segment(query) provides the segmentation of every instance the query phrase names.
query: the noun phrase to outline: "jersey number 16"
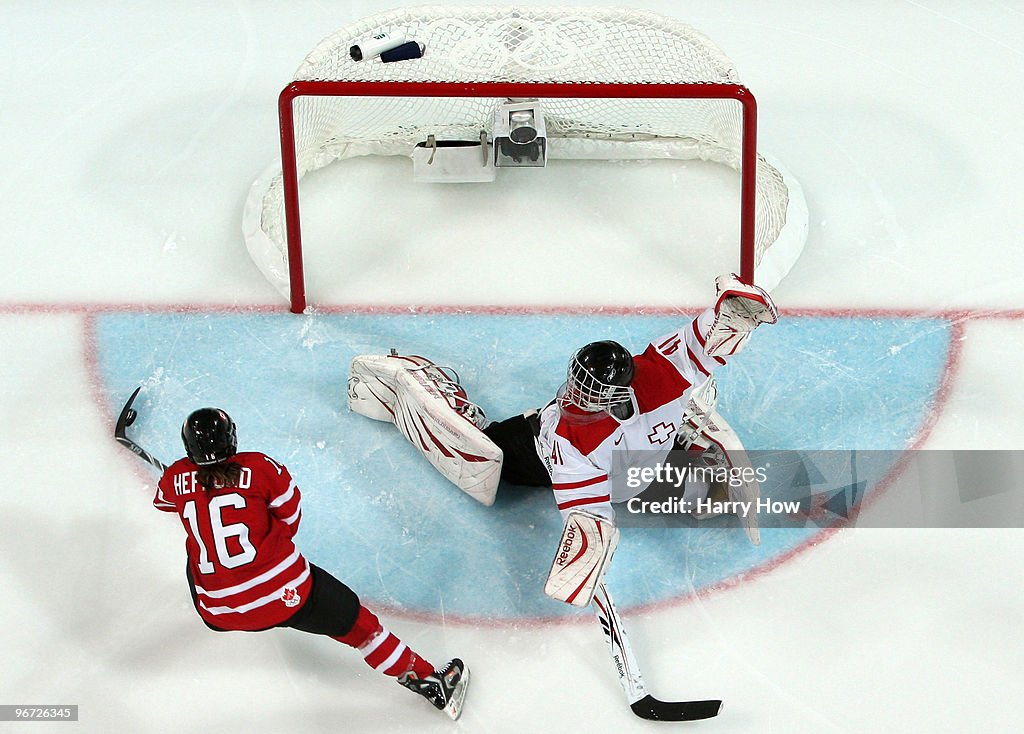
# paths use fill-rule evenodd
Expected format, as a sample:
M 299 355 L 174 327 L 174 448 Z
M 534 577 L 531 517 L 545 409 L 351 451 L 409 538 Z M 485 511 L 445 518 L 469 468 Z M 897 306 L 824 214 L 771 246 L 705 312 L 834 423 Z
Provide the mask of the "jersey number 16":
M 217 560 L 222 567 L 232 569 L 247 564 L 256 558 L 256 550 L 249 540 L 249 528 L 243 523 L 233 523 L 225 525 L 222 513 L 223 508 L 229 506 L 240 510 L 245 507 L 245 500 L 238 492 L 213 497 L 209 503 L 209 519 Z M 200 532 L 195 501 L 191 500 L 185 503 L 182 515 L 187 521 L 193 538 L 199 549 L 198 569 L 202 574 L 213 574 L 215 568 L 209 557 L 209 553 Z M 236 538 L 242 550 L 233 554 L 229 551 L 227 542 L 229 538 Z

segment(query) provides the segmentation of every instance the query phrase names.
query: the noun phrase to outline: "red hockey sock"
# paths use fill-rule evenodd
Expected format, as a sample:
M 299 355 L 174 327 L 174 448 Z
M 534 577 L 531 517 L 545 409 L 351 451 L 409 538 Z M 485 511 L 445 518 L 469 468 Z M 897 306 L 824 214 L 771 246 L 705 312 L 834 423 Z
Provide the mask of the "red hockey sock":
M 335 639 L 360 651 L 368 665 L 388 676 L 397 677 L 412 670 L 419 677 L 430 675 L 434 669 L 432 665 L 409 648 L 396 636 L 384 627 L 376 616 L 365 607 L 361 606 L 357 619 L 349 633 Z

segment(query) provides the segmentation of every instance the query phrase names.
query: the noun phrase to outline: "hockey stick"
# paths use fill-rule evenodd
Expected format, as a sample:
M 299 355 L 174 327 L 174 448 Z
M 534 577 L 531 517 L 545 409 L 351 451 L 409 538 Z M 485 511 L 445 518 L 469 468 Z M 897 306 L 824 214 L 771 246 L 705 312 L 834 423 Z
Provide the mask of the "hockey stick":
M 137 417 L 137 412 L 132 407 L 133 402 L 141 390 L 141 386 L 136 388 L 122 409 L 115 425 L 114 439 L 130 450 L 142 459 L 150 464 L 161 472 L 165 471 L 167 467 L 159 460 L 126 436 L 126 428 L 132 425 Z
M 643 719 L 665 721 L 687 721 L 711 718 L 718 715 L 722 707 L 722 700 L 709 700 L 672 702 L 660 701 L 648 693 L 631 647 L 612 599 L 603 581 L 597 588 L 593 601 L 595 612 L 604 632 L 622 686 L 634 714 Z

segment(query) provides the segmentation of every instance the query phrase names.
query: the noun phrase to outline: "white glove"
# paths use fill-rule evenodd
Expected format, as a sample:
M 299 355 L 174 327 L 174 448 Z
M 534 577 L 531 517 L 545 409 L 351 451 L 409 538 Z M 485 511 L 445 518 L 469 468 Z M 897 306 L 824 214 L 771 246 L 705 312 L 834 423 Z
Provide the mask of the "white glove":
M 778 319 L 776 307 L 770 295 L 763 289 L 755 285 L 748 285 L 740 281 L 735 274 L 721 275 L 715 280 L 718 298 L 714 308 L 715 316 L 706 338 L 705 353 L 713 357 L 730 357 L 740 352 L 754 329 L 762 323 L 775 324 Z

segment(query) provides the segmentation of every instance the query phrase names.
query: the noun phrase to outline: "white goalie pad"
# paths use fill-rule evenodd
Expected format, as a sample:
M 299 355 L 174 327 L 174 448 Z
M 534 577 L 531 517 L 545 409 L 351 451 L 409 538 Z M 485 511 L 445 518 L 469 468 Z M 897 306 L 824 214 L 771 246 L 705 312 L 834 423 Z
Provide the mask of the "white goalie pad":
M 759 286 L 742 283 L 735 274 L 719 276 L 716 280 L 718 298 L 714 309 L 715 317 L 706 337 L 705 352 L 710 357 L 728 357 L 736 355 L 742 350 L 754 329 L 762 323 L 775 324 L 778 319 L 776 307 L 770 295 Z
M 348 405 L 352 411 L 373 419 L 394 423 L 399 430 L 442 475 L 483 505 L 491 506 L 495 500 L 503 458 L 501 451 L 473 421 L 483 419 L 482 411 L 468 400 L 456 377 L 424 357 L 392 355 L 359 355 L 352 360 L 348 382 Z
M 575 606 L 584 607 L 590 603 L 598 586 L 601 582 L 618 542 L 619 531 L 611 521 L 590 513 L 574 510 L 568 516 L 544 589 L 545 594 L 552 598 Z
M 760 483 L 740 439 L 735 432 L 716 409 L 717 389 L 713 377 L 693 395 L 683 416 L 684 428 L 680 432 L 680 445 L 685 449 L 698 449 L 709 453 L 730 469 L 730 479 L 728 491 L 730 501 L 748 503 L 749 511 L 737 516 L 744 528 L 751 543 L 758 546 L 760 539 L 756 508 L 760 493 Z

